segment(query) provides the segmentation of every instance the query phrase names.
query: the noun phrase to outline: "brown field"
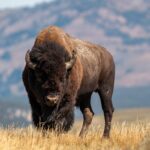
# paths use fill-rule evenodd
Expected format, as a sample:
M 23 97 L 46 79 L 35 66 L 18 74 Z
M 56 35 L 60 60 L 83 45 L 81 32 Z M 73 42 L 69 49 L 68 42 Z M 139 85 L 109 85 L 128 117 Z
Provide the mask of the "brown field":
M 15 128 L 11 127 L 7 128 L 0 128 L 0 150 L 85 150 L 83 149 L 90 150 L 133 150 L 131 149 L 140 150 L 150 150 L 150 109 L 141 109 L 121 110 L 115 112 L 112 125 L 111 136 L 109 140 L 103 139 L 101 138 L 104 124 L 103 120 L 103 116 L 98 116 L 94 118 L 92 125 L 86 137 L 82 139 L 78 136 L 82 123 L 81 121 L 76 122 L 72 129 L 69 133 L 60 135 L 59 136 L 52 132 L 46 133 L 44 136 L 41 131 L 36 130 L 31 126 L 24 128 Z

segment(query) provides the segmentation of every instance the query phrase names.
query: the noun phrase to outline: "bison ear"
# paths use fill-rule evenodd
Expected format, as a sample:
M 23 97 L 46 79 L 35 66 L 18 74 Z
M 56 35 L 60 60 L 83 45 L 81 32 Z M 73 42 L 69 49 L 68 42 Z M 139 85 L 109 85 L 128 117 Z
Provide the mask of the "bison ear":
M 25 56 L 25 60 L 28 67 L 34 70 L 36 66 L 36 64 L 32 63 L 31 59 L 30 58 L 30 50 L 28 50 Z
M 72 58 L 70 59 L 71 60 L 65 63 L 66 67 L 66 70 L 68 70 L 72 68 L 76 60 L 77 54 L 77 53 L 74 49 L 72 53 Z

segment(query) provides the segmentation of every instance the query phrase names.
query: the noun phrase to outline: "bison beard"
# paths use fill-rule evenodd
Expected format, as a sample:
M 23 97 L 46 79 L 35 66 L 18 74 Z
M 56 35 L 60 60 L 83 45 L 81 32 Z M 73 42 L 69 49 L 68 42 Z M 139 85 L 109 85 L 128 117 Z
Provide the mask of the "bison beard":
M 25 58 L 26 62 L 26 65 L 23 72 L 23 80 L 28 96 L 32 111 L 32 117 L 34 125 L 39 128 L 43 127 L 45 129 L 53 129 L 60 132 L 64 131 L 68 131 L 71 127 L 73 123 L 74 119 L 74 108 L 75 106 L 79 107 L 83 115 L 83 123 L 82 128 L 80 132 L 80 136 L 84 136 L 87 132 L 92 120 L 94 113 L 91 106 L 91 96 L 93 92 L 97 92 L 100 98 L 104 115 L 105 122 L 105 126 L 104 130 L 103 137 L 109 137 L 113 112 L 114 110 L 112 102 L 112 97 L 114 85 L 115 71 L 115 66 L 112 55 L 102 46 L 83 41 L 72 37 L 59 28 L 54 26 L 50 26 L 42 30 L 37 37 L 31 51 L 27 51 Z
M 43 111 L 41 112 L 43 112 L 41 116 L 40 126 L 44 129 L 52 129 L 56 131 L 62 132 L 63 131 L 68 131 L 71 127 L 73 125 L 74 119 L 74 108 L 70 109 L 68 113 L 66 113 L 66 110 L 61 111 L 61 113 L 59 112 L 63 106 L 67 105 L 66 104 L 65 97 L 64 95 L 64 98 L 63 98 L 58 106 L 50 107 L 46 106 L 46 105 L 42 107 Z M 61 114 L 64 112 L 66 114 Z
M 68 131 L 71 127 L 73 125 L 74 119 L 74 111 L 73 109 L 69 111 L 66 116 L 61 118 L 61 116 L 56 113 L 58 112 L 55 112 L 55 110 L 51 113 L 50 114 L 49 110 L 42 115 L 40 125 L 44 130 L 47 129 L 45 130 L 50 129 L 52 129 L 59 132 Z

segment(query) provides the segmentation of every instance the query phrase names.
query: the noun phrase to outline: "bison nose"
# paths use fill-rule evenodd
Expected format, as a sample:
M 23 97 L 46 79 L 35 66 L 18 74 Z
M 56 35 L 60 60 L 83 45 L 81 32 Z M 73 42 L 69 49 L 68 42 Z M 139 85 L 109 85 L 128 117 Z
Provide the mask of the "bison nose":
M 45 98 L 47 98 L 47 102 L 50 104 L 56 104 L 59 98 L 60 97 L 56 95 L 54 96 L 49 95 Z

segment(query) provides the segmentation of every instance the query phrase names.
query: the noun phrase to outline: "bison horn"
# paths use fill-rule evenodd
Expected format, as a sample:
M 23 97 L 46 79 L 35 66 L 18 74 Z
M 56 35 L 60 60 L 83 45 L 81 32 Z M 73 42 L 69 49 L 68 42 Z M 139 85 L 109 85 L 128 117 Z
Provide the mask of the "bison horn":
M 29 52 L 30 54 L 30 50 L 28 50 L 26 54 L 25 59 L 26 62 L 29 67 L 30 68 L 34 70 L 36 66 L 37 65 L 31 62 Z
M 73 50 L 72 57 L 73 58 L 69 59 L 71 60 L 65 63 L 66 67 L 67 70 L 71 69 L 73 66 L 75 62 L 77 54 L 76 51 Z

